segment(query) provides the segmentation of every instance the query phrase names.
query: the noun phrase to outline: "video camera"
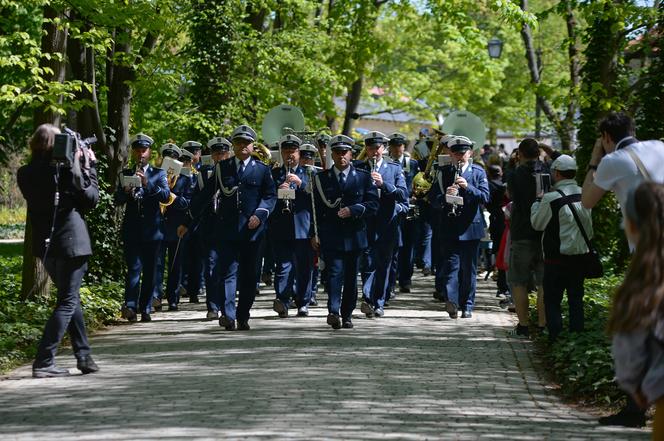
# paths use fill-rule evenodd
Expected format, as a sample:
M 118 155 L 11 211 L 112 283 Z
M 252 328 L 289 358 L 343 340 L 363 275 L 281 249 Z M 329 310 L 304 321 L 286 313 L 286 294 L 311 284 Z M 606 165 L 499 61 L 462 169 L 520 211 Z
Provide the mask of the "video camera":
M 53 161 L 57 164 L 64 167 L 71 168 L 73 164 L 76 151 L 80 148 L 83 149 L 90 149 L 93 144 L 98 140 L 95 136 L 88 138 L 82 139 L 79 133 L 65 127 L 62 133 L 55 135 L 52 157 Z
M 534 171 L 533 176 L 535 180 L 536 188 L 536 197 L 540 198 L 546 193 L 550 191 L 552 186 L 551 176 L 547 171 L 542 165 L 541 163 L 537 162 Z

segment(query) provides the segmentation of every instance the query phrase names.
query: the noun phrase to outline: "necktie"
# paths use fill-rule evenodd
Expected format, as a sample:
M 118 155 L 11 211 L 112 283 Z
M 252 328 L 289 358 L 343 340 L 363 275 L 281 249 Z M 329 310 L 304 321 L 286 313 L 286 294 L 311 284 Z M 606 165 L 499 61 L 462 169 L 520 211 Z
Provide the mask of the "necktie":
M 345 185 L 345 176 L 343 172 L 340 172 L 339 175 L 339 184 L 342 190 L 344 189 Z
M 240 162 L 238 172 L 238 177 L 241 179 L 243 175 L 244 171 L 244 162 Z

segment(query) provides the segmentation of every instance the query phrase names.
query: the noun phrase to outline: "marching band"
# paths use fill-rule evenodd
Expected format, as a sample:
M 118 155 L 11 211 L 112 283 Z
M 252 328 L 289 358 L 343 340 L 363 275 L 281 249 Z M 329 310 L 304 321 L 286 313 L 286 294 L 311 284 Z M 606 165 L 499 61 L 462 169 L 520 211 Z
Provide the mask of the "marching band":
M 247 331 L 266 253 L 272 257 L 263 270 L 274 271 L 274 312 L 283 320 L 291 314 L 307 318 L 320 285 L 327 293 L 327 324 L 334 329 L 353 328 L 352 315 L 358 301 L 358 273 L 362 281 L 360 310 L 368 318 L 383 317 L 390 301 L 396 299 L 396 288 L 408 294 L 416 262 L 425 260 L 436 273 L 436 297 L 443 301 L 451 318 L 472 316 L 479 240 L 485 235 L 480 205 L 489 202 L 488 181 L 482 167 L 472 163 L 473 141 L 464 136 L 448 134 L 439 139 L 422 136 L 420 147 L 427 150 L 424 157 L 420 150 L 406 151 L 409 141 L 402 133 L 369 132 L 364 138 L 364 151 L 354 156 L 355 141 L 351 137 L 285 129 L 271 151 L 258 142 L 256 132 L 247 125 L 239 125 L 227 139 L 219 136 L 208 140 L 205 151 L 197 141 L 186 141 L 181 148 L 169 142 L 160 148 L 160 167 L 148 164 L 154 140 L 141 133 L 132 138 L 130 167 L 122 172 L 115 196 L 116 203 L 126 205 L 122 233 L 127 271 L 122 316 L 129 321 L 150 321 L 152 312 L 161 310 L 164 297 L 169 311 L 177 311 L 181 295 L 197 304 L 204 290 L 208 318 L 227 330 Z M 432 263 L 426 247 L 438 259 Z

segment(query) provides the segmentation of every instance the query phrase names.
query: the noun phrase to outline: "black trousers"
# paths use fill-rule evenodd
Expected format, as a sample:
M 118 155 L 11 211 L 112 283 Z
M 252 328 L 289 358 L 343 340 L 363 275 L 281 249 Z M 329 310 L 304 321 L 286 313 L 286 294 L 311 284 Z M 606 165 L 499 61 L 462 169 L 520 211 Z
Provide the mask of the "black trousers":
M 572 256 L 563 256 L 557 263 L 545 262 L 544 268 L 543 289 L 547 326 L 550 339 L 555 339 L 563 329 L 561 305 L 564 293 L 566 290 L 569 306 L 569 331 L 574 332 L 584 331 L 584 323 L 583 299 L 584 293 L 584 278 L 580 261 Z
M 45 326 L 44 333 L 38 347 L 37 355 L 33 365 L 37 368 L 46 367 L 53 364 L 57 348 L 64 335 L 65 331 L 68 331 L 76 358 L 80 359 L 91 353 L 86 333 L 84 318 L 80 302 L 80 289 L 83 277 L 87 269 L 88 256 L 70 258 L 47 257 L 44 262 L 45 268 L 57 289 L 57 304 Z

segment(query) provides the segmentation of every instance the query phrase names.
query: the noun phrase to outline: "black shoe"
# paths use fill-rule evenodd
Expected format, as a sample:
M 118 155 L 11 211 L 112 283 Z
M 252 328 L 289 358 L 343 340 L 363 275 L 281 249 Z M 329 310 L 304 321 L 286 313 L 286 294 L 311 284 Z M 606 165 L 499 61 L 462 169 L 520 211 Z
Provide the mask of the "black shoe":
M 263 273 L 261 276 L 261 280 L 266 286 L 270 286 L 273 284 L 272 275 L 273 274 L 267 273 Z
M 409 285 L 404 285 L 406 286 L 401 286 L 399 290 L 402 293 L 410 293 L 411 291 L 411 286 Z
M 441 301 L 445 301 L 444 298 L 444 296 L 442 292 L 434 291 L 433 294 L 433 298 L 436 300 Z
M 237 326 L 237 330 L 240 331 L 248 331 L 251 329 L 249 325 L 248 321 L 240 321 L 238 320 Z
M 604 417 L 598 419 L 598 424 L 606 426 L 619 426 L 639 428 L 645 426 L 646 420 L 644 412 L 631 412 L 625 409 L 621 409 L 618 413 Z
M 273 300 L 273 311 L 277 312 L 279 317 L 282 318 L 287 318 L 288 316 L 288 310 L 284 304 L 278 299 Z
M 384 316 L 384 310 L 381 308 L 376 308 L 374 311 L 374 316 L 378 318 L 380 318 Z
M 314 306 L 312 307 L 318 306 L 318 303 L 316 299 L 314 298 L 312 298 L 309 303 L 309 306 Z
M 236 325 L 234 320 L 229 320 L 226 316 L 222 316 L 219 320 L 219 324 L 220 326 L 225 328 L 225 330 L 230 331 L 232 331 L 236 329 Z
M 327 324 L 331 326 L 334 329 L 340 329 L 342 325 L 341 322 L 339 315 L 333 314 L 328 314 L 327 319 Z
M 148 322 L 152 321 L 151 316 L 152 315 L 145 313 L 143 313 L 142 312 L 140 321 L 143 322 Z
M 374 308 L 365 300 L 363 300 L 361 304 L 361 312 L 365 314 L 367 318 L 371 318 L 374 317 Z
M 307 317 L 309 314 L 308 308 L 307 306 L 303 306 L 299 308 L 298 309 L 297 316 L 300 317 Z
M 159 312 L 162 310 L 162 302 L 161 298 L 153 298 L 152 301 L 152 307 L 154 311 Z
M 343 321 L 342 328 L 347 329 L 352 329 L 354 326 L 351 319 L 350 318 L 348 319 L 343 319 Z
M 69 376 L 70 374 L 68 369 L 60 368 L 54 364 L 49 366 L 38 368 L 33 367 L 32 374 L 33 378 L 41 378 L 62 377 Z
M 189 298 L 189 303 L 200 303 L 200 301 L 197 295 L 191 295 Z
M 77 361 L 77 369 L 81 371 L 83 375 L 98 372 L 100 369 L 89 354 Z
M 463 310 L 462 313 L 461 318 L 472 318 L 472 313 L 471 311 L 467 311 Z
M 433 273 L 431 269 L 432 268 L 426 267 L 422 270 L 422 274 L 425 276 L 431 276 Z
M 168 311 L 178 311 L 179 309 L 178 305 L 176 304 L 169 304 L 168 309 Z
M 528 326 L 518 324 L 513 330 L 509 332 L 509 335 L 517 337 L 528 338 L 529 336 L 529 330 Z
M 130 308 L 125 305 L 126 306 L 123 306 L 121 310 L 121 314 L 122 318 L 124 318 L 128 321 L 132 323 L 136 322 L 137 320 L 137 315 L 134 309 Z
M 458 317 L 458 309 L 457 305 L 452 302 L 447 301 L 449 302 L 446 302 L 446 310 L 451 318 L 453 319 L 457 319 Z

